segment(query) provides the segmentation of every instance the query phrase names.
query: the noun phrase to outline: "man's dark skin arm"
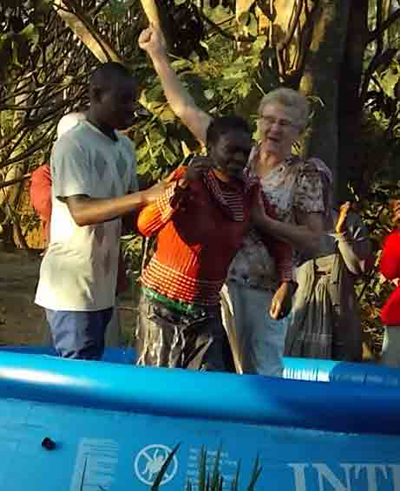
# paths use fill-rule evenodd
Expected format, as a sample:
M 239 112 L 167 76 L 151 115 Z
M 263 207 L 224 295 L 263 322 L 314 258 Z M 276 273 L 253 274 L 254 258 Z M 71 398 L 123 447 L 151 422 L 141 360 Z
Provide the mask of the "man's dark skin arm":
M 75 222 L 79 226 L 91 225 L 104 222 L 138 211 L 145 206 L 153 202 L 160 196 L 161 196 L 169 184 L 162 182 L 145 191 L 129 194 L 118 198 L 104 199 L 92 198 L 86 195 L 75 195 L 64 199 Z

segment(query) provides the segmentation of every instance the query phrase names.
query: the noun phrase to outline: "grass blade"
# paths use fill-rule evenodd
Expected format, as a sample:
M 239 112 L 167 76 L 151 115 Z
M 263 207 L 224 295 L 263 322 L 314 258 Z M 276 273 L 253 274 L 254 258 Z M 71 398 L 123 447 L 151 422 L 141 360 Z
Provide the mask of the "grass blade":
M 221 451 L 221 447 L 219 447 L 214 463 L 211 480 L 211 491 L 218 491 L 220 473 L 219 472 L 220 463 Z
M 261 473 L 263 467 L 259 466 L 259 458 L 258 454 L 254 465 L 250 483 L 247 489 L 247 491 L 254 491 L 255 489 L 255 485 Z
M 206 468 L 207 452 L 204 447 L 201 447 L 200 451 L 199 460 L 199 483 L 198 487 L 199 491 L 205 491 L 207 490 L 206 485 Z
M 159 487 L 160 484 L 168 467 L 174 456 L 180 446 L 179 442 L 174 448 L 168 456 L 160 470 L 151 488 L 151 491 L 158 491 Z
M 237 464 L 237 467 L 234 479 L 231 486 L 231 491 L 238 491 L 239 478 L 240 470 L 240 466 L 241 464 L 240 459 Z

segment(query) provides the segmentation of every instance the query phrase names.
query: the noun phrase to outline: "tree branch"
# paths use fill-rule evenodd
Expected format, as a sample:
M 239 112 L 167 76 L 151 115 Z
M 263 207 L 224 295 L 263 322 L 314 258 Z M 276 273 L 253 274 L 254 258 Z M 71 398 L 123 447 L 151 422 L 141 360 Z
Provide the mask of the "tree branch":
M 0 182 L 0 189 L 10 186 L 14 184 L 19 183 L 31 177 L 31 173 L 28 173 L 18 178 Z
M 367 43 L 368 44 L 378 39 L 383 33 L 386 30 L 395 22 L 399 19 L 400 19 L 400 8 L 394 12 L 384 21 L 372 31 L 370 33 L 368 38 Z

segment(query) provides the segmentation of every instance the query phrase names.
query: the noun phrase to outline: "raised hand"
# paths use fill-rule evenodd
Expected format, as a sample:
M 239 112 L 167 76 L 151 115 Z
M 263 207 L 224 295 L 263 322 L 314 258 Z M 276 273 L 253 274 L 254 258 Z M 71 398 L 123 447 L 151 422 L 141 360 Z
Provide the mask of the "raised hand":
M 348 214 L 351 208 L 351 203 L 348 201 L 341 205 L 339 212 L 339 214 L 335 228 L 335 232 L 337 233 L 341 233 L 345 230 L 346 226 L 346 222 Z
M 166 55 L 166 44 L 163 36 L 160 30 L 159 30 L 151 26 L 150 27 L 142 31 L 139 37 L 138 43 L 140 48 L 147 52 L 151 57 L 158 55 Z

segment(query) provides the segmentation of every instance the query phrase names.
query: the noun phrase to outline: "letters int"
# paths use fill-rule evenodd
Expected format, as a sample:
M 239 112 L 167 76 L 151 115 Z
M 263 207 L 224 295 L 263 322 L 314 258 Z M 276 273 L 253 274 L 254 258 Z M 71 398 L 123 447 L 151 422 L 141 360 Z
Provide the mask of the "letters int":
M 295 491 L 400 491 L 400 465 L 396 464 L 353 464 L 345 463 L 337 465 L 337 472 L 334 472 L 328 465 L 320 463 L 309 464 L 303 463 L 293 463 L 287 465 L 292 469 L 295 487 Z

